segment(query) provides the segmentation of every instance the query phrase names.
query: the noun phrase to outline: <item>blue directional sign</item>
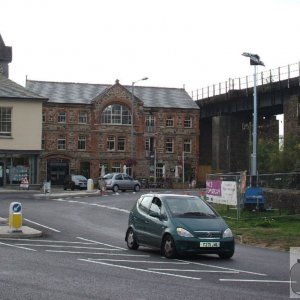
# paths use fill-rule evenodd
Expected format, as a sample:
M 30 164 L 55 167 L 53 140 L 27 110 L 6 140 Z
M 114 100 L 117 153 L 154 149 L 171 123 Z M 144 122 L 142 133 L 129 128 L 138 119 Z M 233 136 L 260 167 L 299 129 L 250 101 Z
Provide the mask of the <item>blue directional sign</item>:
M 21 204 L 19 203 L 14 203 L 14 205 L 12 207 L 13 212 L 17 213 L 21 211 Z

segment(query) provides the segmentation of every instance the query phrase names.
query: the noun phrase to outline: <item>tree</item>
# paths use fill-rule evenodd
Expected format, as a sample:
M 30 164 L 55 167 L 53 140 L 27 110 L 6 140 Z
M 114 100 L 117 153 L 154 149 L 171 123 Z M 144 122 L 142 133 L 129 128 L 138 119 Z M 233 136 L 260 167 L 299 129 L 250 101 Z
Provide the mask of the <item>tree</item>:
M 263 139 L 258 140 L 258 150 L 257 154 L 258 162 L 258 169 L 260 173 L 278 173 L 289 172 L 300 171 L 300 136 L 293 135 L 285 137 L 284 142 L 284 149 L 280 151 L 278 141 Z

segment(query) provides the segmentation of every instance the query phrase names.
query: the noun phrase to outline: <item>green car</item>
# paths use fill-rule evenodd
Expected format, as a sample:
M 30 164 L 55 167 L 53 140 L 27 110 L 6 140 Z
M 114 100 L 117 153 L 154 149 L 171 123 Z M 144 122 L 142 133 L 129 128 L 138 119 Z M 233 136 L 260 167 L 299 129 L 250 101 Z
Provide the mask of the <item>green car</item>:
M 173 194 L 144 194 L 139 198 L 130 212 L 127 232 L 126 230 L 125 240 L 129 249 L 138 249 L 139 245 L 142 245 L 159 248 L 164 256 L 168 258 L 174 258 L 179 255 L 194 254 L 217 254 L 221 258 L 228 259 L 233 256 L 235 248 L 234 236 L 231 230 L 219 214 L 207 203 L 200 198 L 196 196 Z

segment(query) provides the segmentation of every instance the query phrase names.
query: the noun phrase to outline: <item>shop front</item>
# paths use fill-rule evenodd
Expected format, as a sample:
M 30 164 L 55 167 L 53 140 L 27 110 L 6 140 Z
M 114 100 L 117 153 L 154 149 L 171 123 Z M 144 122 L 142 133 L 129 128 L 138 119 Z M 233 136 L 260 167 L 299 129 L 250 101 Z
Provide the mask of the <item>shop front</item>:
M 8 186 L 19 185 L 22 179 L 26 177 L 30 185 L 31 184 L 37 184 L 38 164 L 39 152 L 7 152 L 0 154 L 0 186 Z

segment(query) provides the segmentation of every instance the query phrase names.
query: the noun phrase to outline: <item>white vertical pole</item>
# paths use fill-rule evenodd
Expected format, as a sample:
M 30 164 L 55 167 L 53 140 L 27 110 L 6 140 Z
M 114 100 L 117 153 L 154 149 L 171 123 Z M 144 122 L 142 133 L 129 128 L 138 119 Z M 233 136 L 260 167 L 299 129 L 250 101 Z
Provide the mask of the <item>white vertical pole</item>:
M 184 155 L 184 151 L 183 149 L 182 156 L 182 166 L 183 178 L 182 176 L 183 180 L 182 178 L 183 182 L 183 186 L 184 185 L 185 179 L 185 167 L 184 169 L 185 164 L 184 159 L 185 159 Z
M 257 150 L 257 96 L 256 77 L 256 65 L 254 65 L 254 81 L 253 108 L 253 143 L 252 162 L 251 175 L 254 176 L 258 175 L 257 174 L 257 166 L 256 162 Z
M 132 103 L 130 104 L 132 105 L 131 108 L 131 159 L 132 163 L 133 163 L 133 159 L 134 157 L 133 152 L 133 148 L 134 140 L 133 142 L 134 134 L 134 86 L 135 82 L 132 82 L 131 91 L 132 95 L 130 96 L 132 97 L 131 100 Z M 131 167 L 131 176 L 135 175 L 133 173 L 133 171 L 134 165 L 132 164 Z
M 156 161 L 157 163 L 156 154 L 156 146 L 154 149 L 154 180 L 155 184 L 157 180 L 156 169 Z

